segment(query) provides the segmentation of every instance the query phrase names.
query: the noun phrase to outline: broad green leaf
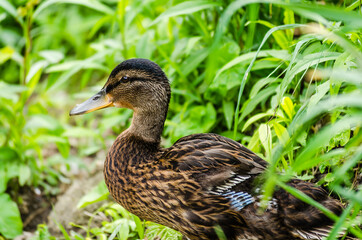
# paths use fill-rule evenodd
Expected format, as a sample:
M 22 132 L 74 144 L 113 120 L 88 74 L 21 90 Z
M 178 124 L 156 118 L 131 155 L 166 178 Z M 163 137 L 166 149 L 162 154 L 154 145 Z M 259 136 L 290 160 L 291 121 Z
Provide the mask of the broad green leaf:
M 23 164 L 19 166 L 19 182 L 20 186 L 22 186 L 30 179 L 31 175 L 31 170 L 29 166 Z
M 53 142 L 55 142 L 58 149 L 58 150 L 64 159 L 67 159 L 69 157 L 70 147 L 69 142 L 65 139 L 61 137 L 60 139 L 55 139 L 57 140 Z M 63 140 L 60 140 L 61 139 Z M 99 148 L 98 149 L 99 151 Z
M 282 108 L 289 118 L 289 119 L 293 119 L 293 117 L 295 113 L 294 109 L 294 105 L 292 101 L 289 97 L 285 97 L 282 99 L 281 106 Z
M 130 229 L 128 225 L 123 223 L 121 223 L 120 226 L 119 230 L 118 228 L 119 239 L 122 240 L 127 240 L 129 237 Z M 109 240 L 113 239 L 110 236 Z
M 7 238 L 11 239 L 16 237 L 22 233 L 22 230 L 23 226 L 19 210 L 15 202 L 13 202 L 8 194 L 3 193 L 1 194 L 0 195 L 0 204 L 1 208 L 0 221 L 0 234 L 1 234 Z
M 144 239 L 145 228 L 144 224 L 144 220 L 141 220 L 138 216 L 134 215 L 133 214 L 133 219 L 136 225 L 136 229 L 139 237 L 140 239 Z
M 8 161 L 13 161 L 19 157 L 17 152 L 13 149 L 9 147 L 0 147 L 0 159 L 1 163 L 0 165 L 3 164 Z
M 170 8 L 164 12 L 153 21 L 150 25 L 151 26 L 165 19 L 172 17 L 186 14 L 190 14 L 196 12 L 206 9 L 215 7 L 220 5 L 220 3 L 208 0 L 198 0 L 194 1 L 186 1 L 174 6 Z
M 269 125 L 265 124 L 261 124 L 258 131 L 259 131 L 259 137 L 260 141 L 262 144 L 264 148 L 266 153 L 266 157 L 269 158 L 271 153 L 272 145 L 272 136 L 271 131 Z
M 234 102 L 230 101 L 223 101 L 223 110 L 225 119 L 227 124 L 228 130 L 230 130 L 232 126 L 233 117 L 234 113 Z
M 273 122 L 273 127 L 278 138 L 281 143 L 286 144 L 289 139 L 289 135 L 285 127 L 284 127 L 280 124 L 276 122 Z
M 182 236 L 180 233 L 175 230 L 159 224 L 151 222 L 146 222 L 146 231 L 145 235 L 147 238 L 148 239 L 153 239 L 160 238 L 163 240 L 178 240 L 183 237 Z
M 107 187 L 104 181 L 101 181 L 98 185 L 91 189 L 89 193 L 88 193 L 80 199 L 77 205 L 77 208 L 83 208 L 87 206 L 96 202 L 99 202 L 103 200 L 107 199 L 107 198 L 109 194 Z

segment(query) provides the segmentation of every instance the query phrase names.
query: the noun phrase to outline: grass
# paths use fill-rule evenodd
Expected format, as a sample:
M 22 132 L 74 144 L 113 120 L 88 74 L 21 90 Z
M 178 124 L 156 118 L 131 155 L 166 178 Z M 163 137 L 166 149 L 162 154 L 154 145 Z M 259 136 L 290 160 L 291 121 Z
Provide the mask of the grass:
M 148 58 L 158 63 L 165 71 L 171 82 L 173 93 L 164 133 L 164 145 L 168 146 L 184 135 L 199 132 L 215 132 L 237 140 L 270 162 L 265 185 L 265 200 L 270 197 L 276 186 L 282 187 L 294 195 L 324 211 L 322 206 L 285 185 L 285 181 L 294 177 L 316 182 L 328 189 L 347 206 L 341 217 L 330 216 L 336 223 L 328 239 L 335 239 L 342 228 L 362 239 L 361 222 L 361 173 L 362 71 L 362 18 L 360 1 L 279 1 L 242 0 L 236 1 L 174 1 L 154 0 L 114 1 L 82 0 L 14 1 L 0 0 L 0 70 L 0 198 L 9 211 L 0 216 L 0 220 L 17 227 L 11 231 L 0 223 L 0 233 L 6 238 L 13 238 L 22 233 L 22 220 L 15 204 L 22 204 L 15 190 L 23 186 L 41 189 L 44 194 L 57 195 L 59 183 L 69 176 L 74 162 L 83 168 L 82 159 L 102 149 L 107 149 L 108 142 L 129 125 L 130 111 L 113 109 L 75 119 L 68 119 L 68 111 L 74 103 L 91 95 L 103 84 L 110 71 L 122 60 L 135 57 Z M 144 223 L 119 208 L 113 209 L 108 205 L 98 211 L 118 214 L 107 214 L 111 220 L 99 229 L 88 229 L 88 237 L 113 237 L 117 239 L 135 239 L 144 235 L 179 238 L 178 234 L 158 225 L 147 223 L 148 230 L 144 230 Z M 40 225 L 37 237 L 47 236 L 47 226 Z M 100 186 L 98 195 L 104 197 L 104 190 Z M 68 238 L 84 239 L 77 234 Z M 103 135 L 110 128 L 113 133 Z M 44 149 L 53 149 L 50 154 Z

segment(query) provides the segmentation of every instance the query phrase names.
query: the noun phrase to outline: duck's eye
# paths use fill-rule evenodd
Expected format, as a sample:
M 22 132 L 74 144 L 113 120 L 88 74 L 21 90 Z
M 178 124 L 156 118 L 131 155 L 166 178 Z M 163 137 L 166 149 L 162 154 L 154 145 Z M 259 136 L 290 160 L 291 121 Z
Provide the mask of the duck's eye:
M 127 76 L 123 76 L 120 81 L 124 83 L 128 82 L 129 81 L 129 77 Z

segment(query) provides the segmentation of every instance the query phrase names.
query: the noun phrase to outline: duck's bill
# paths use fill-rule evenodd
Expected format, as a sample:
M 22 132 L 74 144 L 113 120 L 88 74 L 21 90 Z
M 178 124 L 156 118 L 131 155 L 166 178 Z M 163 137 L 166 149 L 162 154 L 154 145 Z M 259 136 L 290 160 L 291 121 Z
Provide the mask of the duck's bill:
M 75 106 L 70 112 L 69 114 L 70 116 L 75 115 L 79 115 L 95 111 L 96 110 L 109 107 L 114 106 L 112 101 L 110 101 L 105 91 L 105 89 L 102 89 L 102 90 L 84 102 Z

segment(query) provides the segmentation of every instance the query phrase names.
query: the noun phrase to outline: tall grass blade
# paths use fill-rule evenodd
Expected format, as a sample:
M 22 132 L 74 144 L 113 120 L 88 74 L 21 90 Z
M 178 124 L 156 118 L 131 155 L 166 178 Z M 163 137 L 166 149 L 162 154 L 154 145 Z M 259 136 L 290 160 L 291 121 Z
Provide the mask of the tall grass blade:
M 241 100 L 241 97 L 243 93 L 244 87 L 247 81 L 250 72 L 258 55 L 258 54 L 261 50 L 261 49 L 267 40 L 275 31 L 282 30 L 299 27 L 304 25 L 298 24 L 292 24 L 290 25 L 284 25 L 273 28 L 268 31 L 264 37 L 254 57 L 250 63 L 242 79 L 239 90 L 237 103 L 235 113 L 237 113 L 239 112 Z M 235 114 L 234 125 L 234 138 L 236 137 L 237 129 L 239 121 L 239 115 Z

